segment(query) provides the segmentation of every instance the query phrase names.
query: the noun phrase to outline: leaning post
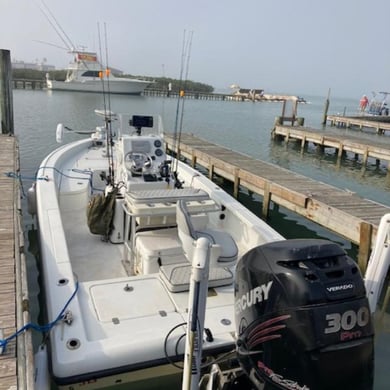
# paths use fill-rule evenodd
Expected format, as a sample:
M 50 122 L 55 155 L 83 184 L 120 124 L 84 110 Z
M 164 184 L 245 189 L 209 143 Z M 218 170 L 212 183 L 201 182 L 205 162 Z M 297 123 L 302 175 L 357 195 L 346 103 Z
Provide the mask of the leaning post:
M 0 129 L 2 134 L 6 134 L 13 135 L 14 133 L 13 106 L 12 87 L 12 73 L 10 57 L 10 50 L 0 49 L 0 115 L 1 125 Z

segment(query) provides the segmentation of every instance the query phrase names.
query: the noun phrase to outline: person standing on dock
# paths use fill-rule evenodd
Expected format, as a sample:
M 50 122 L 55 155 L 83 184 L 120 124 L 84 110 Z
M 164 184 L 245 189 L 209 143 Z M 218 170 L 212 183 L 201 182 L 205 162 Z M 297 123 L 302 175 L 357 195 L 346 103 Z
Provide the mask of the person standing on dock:
M 385 102 L 383 102 L 381 107 L 379 115 L 384 116 L 388 116 L 389 114 L 389 108 L 387 107 L 387 103 Z
M 368 105 L 369 100 L 368 99 L 366 95 L 363 95 L 361 99 L 360 100 L 360 111 L 363 112 L 364 112 L 366 108 Z

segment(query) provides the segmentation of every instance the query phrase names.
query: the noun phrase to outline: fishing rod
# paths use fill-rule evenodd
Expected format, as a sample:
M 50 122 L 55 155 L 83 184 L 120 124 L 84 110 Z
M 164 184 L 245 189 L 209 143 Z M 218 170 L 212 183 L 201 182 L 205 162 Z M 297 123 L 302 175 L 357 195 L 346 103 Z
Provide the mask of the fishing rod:
M 175 147 L 177 146 L 176 143 L 178 128 L 179 111 L 180 107 L 180 91 L 182 86 L 182 82 L 184 65 L 185 41 L 185 37 L 186 31 L 184 30 L 183 36 L 182 49 L 181 64 L 180 68 L 179 85 L 179 92 L 176 109 L 175 123 L 174 130 L 174 135 Z
M 108 169 L 109 173 L 108 178 L 108 184 L 114 185 L 114 172 L 113 149 L 112 117 L 110 98 L 109 79 L 108 57 L 106 24 L 104 24 L 105 43 L 106 55 L 106 69 L 99 72 L 99 75 L 102 82 L 103 103 L 104 113 L 105 126 L 106 130 L 106 137 L 108 165 Z M 100 26 L 98 22 L 98 32 L 99 46 L 100 58 L 102 58 L 102 48 L 101 41 Z M 108 108 L 107 110 L 106 95 L 104 79 L 105 75 L 107 79 L 107 94 Z
M 190 34 L 189 40 L 187 43 L 188 46 L 187 51 L 186 66 L 186 70 L 183 88 L 183 93 L 186 89 L 188 80 L 189 69 L 190 59 L 192 44 L 193 31 L 191 31 Z M 183 119 L 184 115 L 184 107 L 185 101 L 184 96 L 183 94 L 182 105 L 181 114 L 179 130 L 179 145 L 182 132 Z
M 181 63 L 179 85 L 179 93 L 177 102 L 175 123 L 174 134 L 174 150 L 178 152 L 180 144 L 182 130 L 184 111 L 184 99 L 185 89 L 187 85 L 187 82 L 189 70 L 190 50 L 191 52 L 193 32 L 191 31 L 188 38 L 186 38 L 186 32 L 184 29 L 183 38 L 182 54 Z M 176 156 L 176 163 L 172 170 L 177 173 L 178 163 L 178 156 Z M 183 83 L 183 75 L 185 69 L 185 79 Z
M 106 58 L 106 72 L 107 82 L 108 104 L 108 118 L 106 115 L 106 122 L 108 122 L 108 139 L 109 165 L 110 177 L 113 185 L 114 181 L 114 172 L 113 149 L 113 141 L 112 122 L 111 101 L 110 96 L 111 98 L 110 89 L 110 71 L 108 59 L 108 45 L 107 34 L 106 23 L 104 23 L 104 27 Z

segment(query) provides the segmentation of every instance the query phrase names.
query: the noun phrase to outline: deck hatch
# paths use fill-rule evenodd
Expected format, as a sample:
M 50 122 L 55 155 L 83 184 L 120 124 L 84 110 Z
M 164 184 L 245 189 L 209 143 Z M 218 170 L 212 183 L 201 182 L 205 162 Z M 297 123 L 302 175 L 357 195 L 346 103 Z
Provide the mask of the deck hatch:
M 140 278 L 140 280 L 132 280 L 117 282 L 108 282 L 90 286 L 90 293 L 92 301 L 98 320 L 102 322 L 112 322 L 112 318 L 116 318 L 120 321 L 142 317 L 159 315 L 160 312 L 164 311 L 168 314 L 175 311 L 174 306 L 167 292 L 157 278 Z M 128 286 L 132 288 L 130 292 Z

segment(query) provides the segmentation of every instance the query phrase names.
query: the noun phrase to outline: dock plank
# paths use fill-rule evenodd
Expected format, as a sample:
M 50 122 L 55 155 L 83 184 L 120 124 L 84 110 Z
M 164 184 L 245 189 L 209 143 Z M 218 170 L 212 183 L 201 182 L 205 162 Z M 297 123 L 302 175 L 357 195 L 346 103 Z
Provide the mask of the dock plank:
M 20 252 L 17 248 L 21 245 L 20 218 L 20 204 L 19 183 L 13 178 L 7 175 L 8 172 L 17 172 L 19 164 L 18 145 L 16 137 L 0 134 L 0 191 L 1 195 L 0 202 L 0 327 L 3 332 L 3 337 L 8 337 L 14 334 L 23 317 L 22 306 L 22 294 L 19 286 L 22 284 L 27 285 L 26 279 L 22 279 L 20 269 L 26 265 L 22 264 Z M 0 390 L 18 389 L 25 390 L 29 389 L 27 383 L 33 383 L 33 362 L 31 338 L 26 338 L 27 332 L 17 338 L 13 338 L 9 341 L 5 350 L 0 356 Z M 32 352 L 27 353 L 25 348 Z M 30 343 L 25 341 L 30 339 Z

